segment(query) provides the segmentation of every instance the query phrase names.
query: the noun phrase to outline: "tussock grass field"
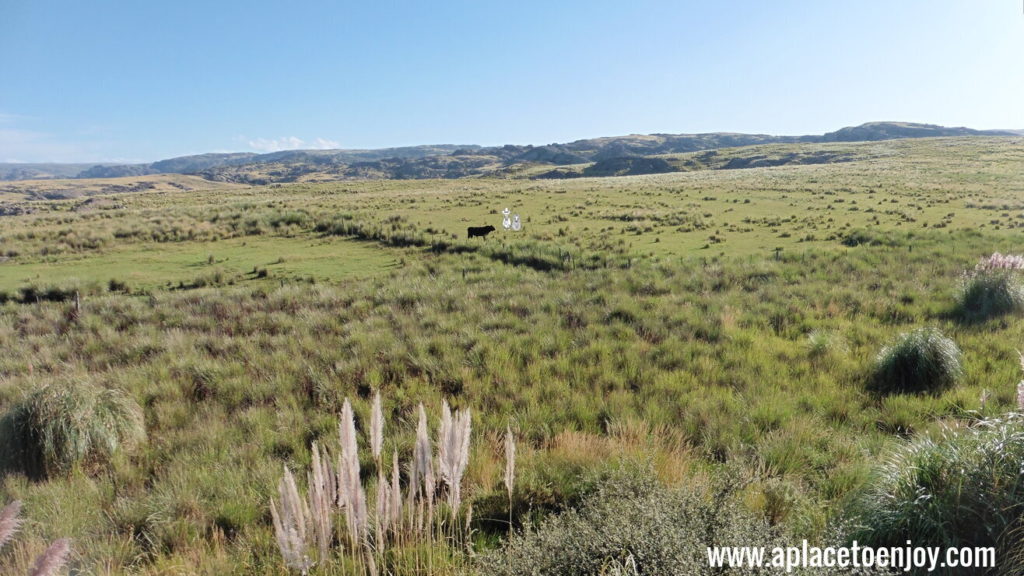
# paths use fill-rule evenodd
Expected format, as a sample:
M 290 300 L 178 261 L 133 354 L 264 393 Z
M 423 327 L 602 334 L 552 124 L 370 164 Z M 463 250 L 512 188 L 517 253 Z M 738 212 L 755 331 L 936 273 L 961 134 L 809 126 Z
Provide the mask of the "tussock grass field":
M 381 573 L 484 573 L 535 557 L 501 543 L 532 526 L 562 527 L 609 514 L 604 508 L 561 523 L 550 520 L 605 493 L 682 490 L 643 498 L 711 515 L 724 493 L 729 501 L 729 533 L 833 543 L 869 520 L 878 464 L 914 440 L 943 437 L 1016 410 L 1024 331 L 1018 309 L 967 321 L 957 308 L 966 272 L 994 252 L 1024 253 L 1024 139 L 960 138 L 724 150 L 723 157 L 846 154 L 844 162 L 723 170 L 697 165 L 696 155 L 671 160 L 695 165 L 692 172 L 648 176 L 539 180 L 377 181 L 139 191 L 79 198 L 7 202 L 9 215 L 0 216 L 0 412 L 16 414 L 36 389 L 61 384 L 115 390 L 139 404 L 146 439 L 99 459 L 86 454 L 70 469 L 44 475 L 23 470 L 12 456 L 0 460 L 0 497 L 23 500 L 26 523 L 18 539 L 0 552 L 0 565 L 23 572 L 54 538 L 73 538 L 72 566 L 85 574 L 287 574 L 272 528 L 270 500 L 287 465 L 304 487 L 313 441 L 337 453 L 339 412 L 348 397 L 361 430 L 367 429 L 374 392 L 381 391 L 387 430 L 384 451 L 406 462 L 413 455 L 418 403 L 427 405 L 432 431 L 443 399 L 472 413 L 472 438 L 463 489 L 471 553 L 437 539 L 382 554 Z M 957 379 L 907 394 L 873 386 L 878 352 L 919 328 L 939 329 L 960 351 Z M 516 489 L 506 493 L 503 444 L 507 427 L 516 439 Z M 360 573 L 341 549 L 310 574 Z M 631 553 L 645 575 L 641 546 L 595 561 L 598 571 L 622 565 Z M 504 207 L 522 216 L 521 232 L 501 229 Z M 621 467 L 640 470 L 647 480 L 621 488 Z M 378 481 L 377 463 L 363 455 L 363 478 L 369 487 Z M 487 239 L 465 237 L 468 225 L 498 227 Z M 637 521 L 642 526 L 644 506 L 622 505 Z
M 220 183 L 212 183 L 198 176 L 175 174 L 161 174 L 118 178 L 96 178 L 7 181 L 0 184 L 0 198 L 8 201 L 82 198 L 132 192 L 191 191 L 229 188 L 236 185 Z

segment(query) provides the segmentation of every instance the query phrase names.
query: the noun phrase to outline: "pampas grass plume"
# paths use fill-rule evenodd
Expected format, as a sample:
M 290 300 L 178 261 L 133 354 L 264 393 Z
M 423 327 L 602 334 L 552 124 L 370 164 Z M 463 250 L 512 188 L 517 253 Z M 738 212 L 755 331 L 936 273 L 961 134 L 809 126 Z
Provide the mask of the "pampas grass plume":
M 413 482 L 417 489 L 422 489 L 422 494 L 428 498 L 432 496 L 434 489 L 432 458 L 432 452 L 428 433 L 426 411 L 421 402 L 417 410 L 419 415 L 414 453 Z M 423 483 L 421 488 L 419 482 Z
M 307 526 L 309 514 L 304 502 L 299 496 L 297 487 L 290 471 L 285 465 L 284 470 L 285 474 L 279 484 L 280 508 L 271 498 L 271 512 L 274 529 L 279 548 L 287 566 L 305 573 L 313 565 L 305 554 Z
M 389 493 L 391 500 L 389 507 L 389 515 L 390 513 L 389 523 L 392 529 L 397 532 L 400 527 L 402 509 L 400 481 L 400 471 L 398 453 L 396 449 L 393 454 L 393 459 L 391 483 L 391 487 Z
M 31 576 L 55 576 L 63 567 L 71 550 L 69 538 L 55 540 L 38 559 L 32 569 Z
M 504 479 L 504 483 L 511 499 L 514 484 L 515 468 L 515 439 L 510 427 L 507 427 L 504 444 L 505 457 L 506 463 Z
M 453 417 L 449 405 L 444 401 L 442 408 L 442 418 L 439 433 L 438 443 L 439 447 L 439 465 L 442 481 L 448 486 L 449 503 L 454 511 L 457 511 L 461 502 L 461 479 L 468 463 L 471 415 L 468 409 L 457 411 Z
M 22 521 L 19 517 L 21 509 L 21 500 L 14 500 L 3 508 L 0 512 L 0 549 L 10 540 L 20 527 Z
M 381 396 L 379 390 L 374 397 L 372 406 L 370 428 L 370 438 L 371 450 L 374 458 L 379 466 L 383 441 L 383 420 Z

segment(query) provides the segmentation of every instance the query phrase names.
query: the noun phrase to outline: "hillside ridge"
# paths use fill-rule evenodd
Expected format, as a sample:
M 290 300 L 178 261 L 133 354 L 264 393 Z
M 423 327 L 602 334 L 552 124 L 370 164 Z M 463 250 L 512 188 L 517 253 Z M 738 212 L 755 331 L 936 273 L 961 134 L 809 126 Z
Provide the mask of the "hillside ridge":
M 902 122 L 870 122 L 819 135 L 785 136 L 720 132 L 689 134 L 636 134 L 586 139 L 542 145 L 507 145 L 486 147 L 477 145 L 429 145 L 369 150 L 286 150 L 262 154 L 249 152 L 231 153 L 212 153 L 172 158 L 146 164 L 0 164 L 0 180 L 71 178 L 110 178 L 159 174 L 180 174 L 195 175 L 215 181 L 257 184 L 298 181 L 317 177 L 334 180 L 373 179 L 461 178 L 506 174 L 517 167 L 546 165 L 554 167 L 598 163 L 597 173 L 603 173 L 602 164 L 631 167 L 630 173 L 645 173 L 645 166 L 657 172 L 670 169 L 658 161 L 636 162 L 630 158 L 684 153 L 767 144 L 784 144 L 877 141 L 911 138 L 979 136 L 1019 136 L 1023 131 L 1007 130 L 986 130 Z M 553 170 L 547 177 L 564 177 L 564 171 Z

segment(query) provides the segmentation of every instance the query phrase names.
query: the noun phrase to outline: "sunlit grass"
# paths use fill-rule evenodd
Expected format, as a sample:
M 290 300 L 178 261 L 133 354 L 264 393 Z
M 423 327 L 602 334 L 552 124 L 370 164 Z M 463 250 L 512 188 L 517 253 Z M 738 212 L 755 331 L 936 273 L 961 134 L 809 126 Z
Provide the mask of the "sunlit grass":
M 481 549 L 496 546 L 508 533 L 509 511 L 517 529 L 584 502 L 595 488 L 592 472 L 623 458 L 645 461 L 660 485 L 712 485 L 729 470 L 741 470 L 746 485 L 734 495 L 744 513 L 796 535 L 819 539 L 869 480 L 872 464 L 902 438 L 925 434 L 950 421 L 969 425 L 1014 407 L 1024 326 L 1010 313 L 981 324 L 965 323 L 954 311 L 962 273 L 992 251 L 1013 251 L 1023 238 L 1018 198 L 1021 146 L 992 141 L 937 141 L 885 144 L 890 154 L 843 164 L 569 181 L 486 180 L 301 184 L 269 188 L 110 196 L 123 208 L 85 211 L 73 200 L 35 203 L 35 213 L 2 218 L 0 285 L 0 408 L 8 409 L 44 384 L 84 375 L 135 400 L 143 411 L 148 442 L 132 452 L 115 454 L 105 465 L 38 482 L 16 473 L 3 477 L 0 495 L 26 501 L 27 547 L 66 535 L 81 543 L 86 563 L 109 562 L 111 574 L 162 574 L 188 567 L 199 573 L 284 573 L 273 537 L 268 505 L 284 464 L 297 471 L 309 467 L 311 442 L 335 437 L 343 399 L 351 397 L 357 420 L 367 419 L 375 390 L 388 398 L 388 437 L 404 461 L 411 454 L 416 423 L 408 416 L 421 401 L 434 413 L 444 398 L 473 411 L 474 436 L 464 498 L 474 506 L 474 535 Z M 873 361 L 881 348 L 922 326 L 934 326 L 956 342 L 961 354 L 963 377 L 931 394 L 880 395 L 870 387 Z M 509 427 L 519 441 L 516 486 L 511 502 L 502 482 L 501 438 Z M 465 239 L 465 227 L 499 222 L 504 206 L 523 215 L 520 233 L 499 230 L 486 239 Z M 464 564 L 451 550 L 435 550 L 442 572 Z M 332 230 L 334 222 L 359 222 L 365 230 Z M 395 559 L 395 566 L 422 556 L 413 549 Z

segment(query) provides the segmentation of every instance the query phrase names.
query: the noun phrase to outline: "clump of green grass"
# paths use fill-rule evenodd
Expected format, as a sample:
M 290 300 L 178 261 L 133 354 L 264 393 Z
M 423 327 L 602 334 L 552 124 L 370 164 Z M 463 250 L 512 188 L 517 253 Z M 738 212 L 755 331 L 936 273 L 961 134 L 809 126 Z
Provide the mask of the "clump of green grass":
M 0 460 L 4 468 L 19 469 L 31 475 L 50 475 L 64 473 L 80 464 L 100 463 L 108 461 L 121 447 L 134 445 L 145 439 L 142 411 L 136 402 L 119 391 L 84 383 L 53 384 L 43 386 L 12 407 L 0 422 L 2 444 Z
M 808 355 L 812 358 L 820 358 L 825 357 L 831 354 L 842 354 L 847 352 L 847 345 L 842 336 L 831 331 L 815 329 L 808 333 L 806 343 Z
M 885 393 L 937 392 L 952 387 L 959 380 L 963 373 L 960 350 L 954 341 L 935 328 L 922 328 L 900 335 L 894 343 L 882 349 L 875 360 L 871 384 L 875 391 Z
M 958 547 L 995 547 L 999 566 L 998 574 L 1020 574 L 1024 568 L 1024 541 L 1020 537 L 1024 524 L 1024 477 L 1020 474 L 1024 461 L 1024 419 L 1018 414 L 985 422 L 977 428 L 945 433 L 939 438 L 921 437 L 902 446 L 878 470 L 876 479 L 858 503 L 860 526 L 850 537 L 863 544 L 875 546 L 904 546 L 908 540 L 933 546 Z
M 1018 312 L 1024 310 L 1024 286 L 1017 271 L 1010 269 L 987 269 L 973 272 L 965 277 L 958 299 L 958 310 L 961 317 L 969 321 L 981 321 L 995 317 Z
M 869 229 L 856 229 L 850 231 L 841 237 L 841 242 L 844 246 L 851 247 L 855 247 L 864 245 L 869 246 L 900 246 L 901 240 L 896 234 L 881 232 Z

